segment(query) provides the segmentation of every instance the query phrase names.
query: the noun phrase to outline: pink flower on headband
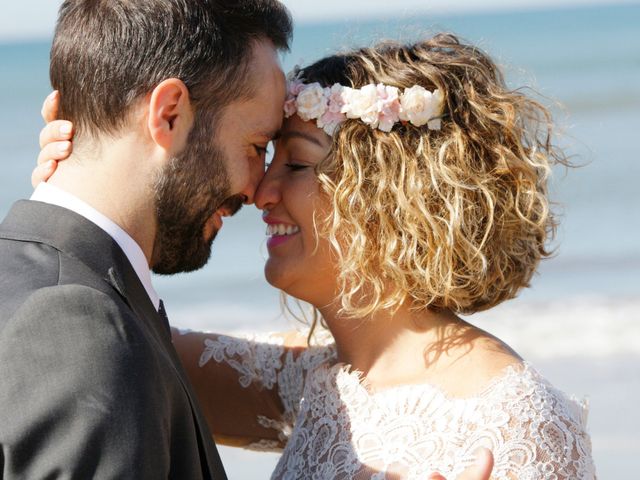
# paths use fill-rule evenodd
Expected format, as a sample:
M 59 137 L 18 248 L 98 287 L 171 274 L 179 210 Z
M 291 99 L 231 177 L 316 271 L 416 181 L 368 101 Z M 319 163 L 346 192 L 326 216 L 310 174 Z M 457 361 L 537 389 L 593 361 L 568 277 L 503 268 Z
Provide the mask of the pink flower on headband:
M 348 118 L 359 119 L 373 128 L 377 128 L 382 131 L 389 132 L 395 123 L 399 121 L 400 104 L 397 87 L 386 86 L 382 84 L 375 85 L 370 84 L 358 89 L 345 88 L 345 93 L 343 96 L 345 103 L 342 110 Z
M 399 93 L 397 87 L 387 86 L 379 83 L 376 87 L 378 95 L 378 115 L 376 127 L 380 130 L 386 132 L 390 132 L 394 124 L 399 121 L 400 107 Z
M 317 126 L 325 131 L 329 136 L 333 135 L 338 125 L 346 119 L 346 115 L 342 111 L 344 104 L 342 96 L 343 87 L 336 83 L 330 88 L 325 88 L 325 95 L 328 99 L 328 107 L 325 112 L 317 121 Z
M 285 118 L 288 118 L 295 114 L 297 110 L 296 105 L 296 101 L 297 97 L 304 88 L 305 84 L 299 80 L 293 80 L 288 82 L 287 95 L 284 106 L 284 110 Z

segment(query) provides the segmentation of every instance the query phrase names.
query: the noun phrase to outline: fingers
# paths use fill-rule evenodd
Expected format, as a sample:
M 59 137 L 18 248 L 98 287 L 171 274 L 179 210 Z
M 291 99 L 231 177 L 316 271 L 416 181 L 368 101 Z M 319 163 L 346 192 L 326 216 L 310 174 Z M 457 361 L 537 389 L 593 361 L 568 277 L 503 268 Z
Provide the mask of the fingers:
M 34 189 L 40 183 L 45 181 L 49 179 L 54 172 L 57 166 L 57 162 L 53 160 L 49 160 L 49 161 L 38 166 L 33 170 L 31 178 L 31 182 Z
M 447 479 L 440 474 L 438 473 L 433 473 L 431 474 L 430 474 L 427 480 L 445 480 Z
M 71 122 L 63 120 L 56 120 L 49 123 L 41 130 L 39 140 L 41 150 L 43 149 L 49 144 L 60 141 L 71 140 L 73 133 L 73 126 Z
M 57 117 L 59 106 L 59 91 L 53 91 L 45 100 L 42 107 L 41 111 L 41 115 L 46 123 L 49 123 L 56 119 Z
M 38 156 L 37 163 L 38 166 L 32 171 L 31 182 L 34 188 L 41 182 L 48 180 L 57 168 L 57 161 L 65 159 L 69 157 L 72 151 L 72 146 L 71 139 L 73 135 L 73 126 L 71 122 L 60 120 L 55 120 L 58 114 L 60 98 L 58 91 L 53 91 L 45 100 L 42 107 L 41 114 L 46 123 L 40 134 L 39 141 L 41 150 Z
M 70 141 L 63 141 L 57 142 L 50 143 L 44 146 L 38 155 L 37 164 L 40 165 L 49 161 L 50 160 L 54 160 L 58 161 L 67 159 L 70 155 L 72 151 L 72 145 Z
M 487 480 L 490 478 L 494 459 L 491 451 L 485 448 L 480 448 L 474 452 L 476 459 L 476 463 L 463 472 L 461 476 L 458 477 L 458 480 Z

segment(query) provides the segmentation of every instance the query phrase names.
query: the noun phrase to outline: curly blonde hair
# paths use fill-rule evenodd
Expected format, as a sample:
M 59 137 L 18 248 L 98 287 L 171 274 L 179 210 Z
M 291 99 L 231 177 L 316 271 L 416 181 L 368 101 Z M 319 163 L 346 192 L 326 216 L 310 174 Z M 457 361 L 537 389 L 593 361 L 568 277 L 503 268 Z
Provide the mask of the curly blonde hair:
M 556 224 L 548 203 L 547 182 L 553 163 L 566 163 L 563 153 L 552 144 L 552 122 L 548 109 L 520 91 L 508 89 L 499 68 L 486 53 L 448 33 L 414 44 L 382 43 L 373 47 L 327 57 L 300 71 L 300 77 L 305 83 L 318 82 L 325 87 L 336 83 L 357 88 L 373 83 L 382 83 L 402 89 L 420 85 L 429 90 L 439 89 L 445 94 L 445 114 L 440 131 L 399 123 L 387 134 L 356 120 L 346 120 L 334 135 L 331 153 L 316 169 L 321 188 L 333 202 L 329 214 L 318 222 L 321 234 L 329 238 L 339 261 L 341 310 L 348 317 L 363 317 L 381 308 L 393 310 L 408 300 L 412 308 L 438 308 L 466 314 L 487 309 L 515 296 L 521 288 L 527 286 L 541 258 L 550 255 L 546 245 L 554 233 Z

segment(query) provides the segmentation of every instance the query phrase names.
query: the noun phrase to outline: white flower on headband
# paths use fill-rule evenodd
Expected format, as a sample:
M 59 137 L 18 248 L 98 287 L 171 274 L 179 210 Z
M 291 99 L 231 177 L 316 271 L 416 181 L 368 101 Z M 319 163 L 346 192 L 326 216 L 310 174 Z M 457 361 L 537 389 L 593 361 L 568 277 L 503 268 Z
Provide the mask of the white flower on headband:
M 441 128 L 440 109 L 443 99 L 441 92 L 437 89 L 432 93 L 421 86 L 417 85 L 405 90 L 400 103 L 400 119 L 409 122 L 418 127 L 427 124 L 429 129 L 438 130 Z
M 375 85 L 367 85 L 360 89 L 352 89 L 344 86 L 342 96 L 344 103 L 342 112 L 346 114 L 347 118 L 354 119 L 360 119 L 366 123 L 372 125 L 377 119 L 377 90 Z
M 296 102 L 297 113 L 303 121 L 307 121 L 320 118 L 325 112 L 328 106 L 328 100 L 325 94 L 325 89 L 318 83 L 313 83 L 308 85 L 298 94 Z
M 398 121 L 407 122 L 419 127 L 425 125 L 432 130 L 439 130 L 441 126 L 440 117 L 444 99 L 439 89 L 431 92 L 420 86 L 413 86 L 400 95 L 398 88 L 381 84 L 370 84 L 358 89 L 335 84 L 330 88 L 323 88 L 319 83 L 305 84 L 295 78 L 288 83 L 288 93 L 284 108 L 286 119 L 296 113 L 305 121 L 316 119 L 316 125 L 332 136 L 338 125 L 348 119 L 359 119 L 371 127 L 388 133 Z

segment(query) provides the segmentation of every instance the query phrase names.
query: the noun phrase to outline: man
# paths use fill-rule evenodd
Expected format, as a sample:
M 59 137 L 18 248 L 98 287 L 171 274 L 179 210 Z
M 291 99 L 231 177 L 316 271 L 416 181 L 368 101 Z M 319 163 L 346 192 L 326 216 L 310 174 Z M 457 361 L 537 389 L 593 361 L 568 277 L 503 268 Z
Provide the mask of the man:
M 291 27 L 286 10 L 273 1 L 214 2 L 208 1 L 91 1 L 64 2 L 52 51 L 52 83 L 63 92 L 50 103 L 62 102 L 60 115 L 75 122 L 74 152 L 69 161 L 62 162 L 48 184 L 37 187 L 33 200 L 56 204 L 79 214 L 35 202 L 18 203 L 0 229 L 0 262 L 11 261 L 12 271 L 0 285 L 1 298 L 17 295 L 12 307 L 3 307 L 2 321 L 21 330 L 7 338 L 0 323 L 0 373 L 15 379 L 36 378 L 36 382 L 14 380 L 8 394 L 0 393 L 0 440 L 3 450 L 6 478 L 59 476 L 137 478 L 223 478 L 224 473 L 196 400 L 167 340 L 166 325 L 156 310 L 161 305 L 149 281 L 148 265 L 161 274 L 187 271 L 203 266 L 223 216 L 235 212 L 242 201 L 250 204 L 264 168 L 264 148 L 280 125 L 284 95 L 283 75 L 276 59 L 276 49 L 286 49 Z M 54 121 L 44 133 L 41 143 L 48 144 L 41 157 L 57 158 L 55 140 L 72 134 L 61 129 L 67 123 Z M 40 409 L 28 406 L 15 420 L 10 405 L 24 402 L 32 394 L 41 397 L 46 389 L 55 390 L 56 403 L 43 400 Z M 483 471 L 469 472 L 469 480 L 489 477 L 490 457 L 482 462 Z M 15 457 L 13 452 L 23 450 L 25 460 Z M 32 443 L 31 430 L 41 440 Z
M 151 285 L 149 269 L 166 274 L 198 269 L 205 264 L 223 216 L 235 213 L 243 202 L 250 203 L 264 168 L 264 148 L 281 124 L 285 86 L 276 51 L 287 50 L 292 28 L 288 12 L 277 0 L 65 0 L 61 7 L 51 54 L 51 81 L 61 93 L 61 116 L 76 125 L 74 155 L 59 168 L 47 184 L 39 185 L 30 201 L 17 201 L 0 227 L 0 433 L 2 478 L 59 478 L 212 479 L 225 478 L 223 467 L 193 392 L 173 348 L 162 304 Z

